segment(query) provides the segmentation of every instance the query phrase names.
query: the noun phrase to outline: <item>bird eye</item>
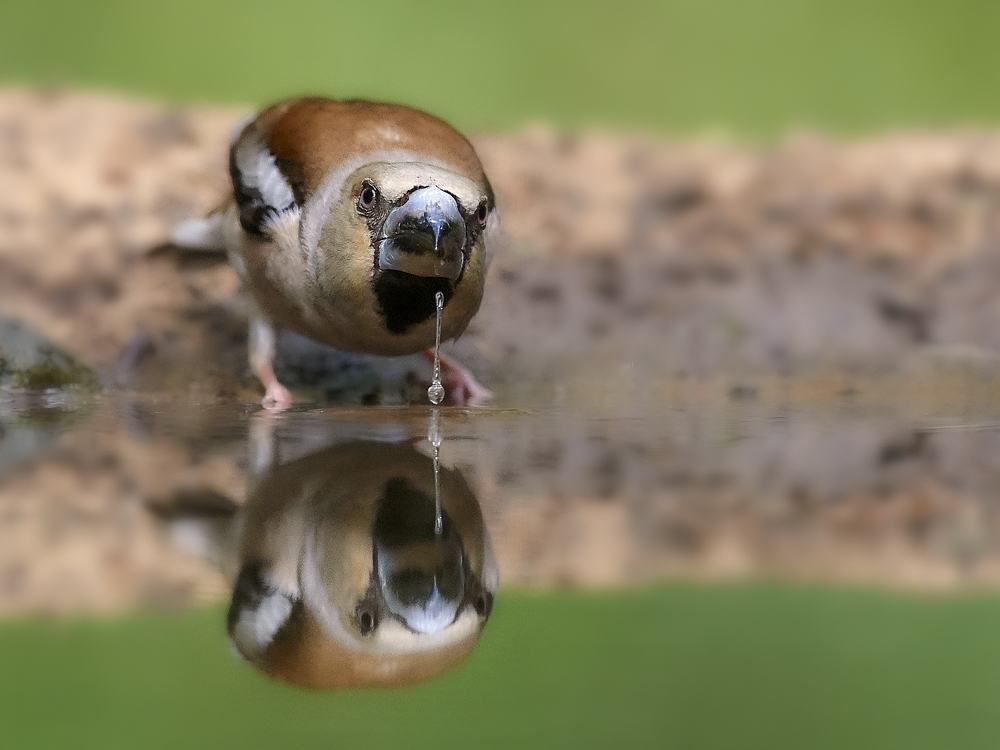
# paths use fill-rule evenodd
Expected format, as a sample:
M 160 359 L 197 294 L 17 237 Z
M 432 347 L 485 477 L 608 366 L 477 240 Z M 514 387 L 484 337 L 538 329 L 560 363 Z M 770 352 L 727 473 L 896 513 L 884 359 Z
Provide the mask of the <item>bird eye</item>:
M 365 636 L 371 634 L 377 626 L 377 617 L 373 608 L 366 602 L 362 602 L 358 607 L 355 613 L 355 618 L 360 629 L 361 635 Z
M 377 189 L 370 183 L 365 183 L 358 199 L 358 209 L 367 211 L 373 208 L 376 202 L 378 194 Z
M 481 227 L 484 227 L 486 225 L 488 214 L 488 210 L 486 201 L 483 201 L 479 206 L 477 210 L 476 215 L 477 220 Z

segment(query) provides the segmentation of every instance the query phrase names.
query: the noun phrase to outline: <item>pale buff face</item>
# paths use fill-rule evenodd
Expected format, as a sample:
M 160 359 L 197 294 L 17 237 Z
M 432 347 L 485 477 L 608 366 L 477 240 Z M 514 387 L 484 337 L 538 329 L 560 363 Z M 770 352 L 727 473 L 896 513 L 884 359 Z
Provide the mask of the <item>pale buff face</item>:
M 445 340 L 460 335 L 481 303 L 487 267 L 486 232 L 476 214 L 489 200 L 485 187 L 438 165 L 412 161 L 371 161 L 343 176 L 338 190 L 331 184 L 328 214 L 318 234 L 315 251 L 309 249 L 319 295 L 313 304 L 322 305 L 327 316 L 336 319 L 348 339 L 354 330 L 357 340 L 344 348 L 383 354 L 410 354 L 434 343 L 433 290 L 440 287 L 446 295 L 442 332 Z M 432 185 L 452 197 L 469 227 L 469 240 L 465 246 L 463 266 L 458 280 L 413 278 L 405 279 L 400 291 L 379 290 L 379 234 L 391 208 L 406 203 L 413 190 Z M 358 207 L 365 190 L 377 190 L 376 204 L 367 212 Z M 393 320 L 394 305 L 402 308 Z M 324 202 L 321 190 L 317 203 Z M 493 219 L 491 210 L 486 223 Z

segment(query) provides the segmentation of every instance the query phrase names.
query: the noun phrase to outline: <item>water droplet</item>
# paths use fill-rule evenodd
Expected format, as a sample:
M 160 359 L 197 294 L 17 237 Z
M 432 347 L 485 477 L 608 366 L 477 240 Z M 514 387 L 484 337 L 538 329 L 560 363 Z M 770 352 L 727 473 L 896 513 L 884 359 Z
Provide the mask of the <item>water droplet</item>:
M 442 441 L 440 431 L 439 410 L 434 408 L 428 432 L 428 439 L 433 447 L 434 482 L 435 488 L 435 535 L 440 536 L 443 529 L 443 520 L 440 487 L 440 446 Z
M 442 441 L 439 424 L 440 424 L 439 414 L 439 410 L 435 409 L 432 412 L 431 422 L 428 431 L 427 438 L 433 447 L 439 447 Z
M 445 395 L 445 391 L 442 384 L 435 380 L 428 389 L 428 397 L 431 403 L 438 406 L 443 400 Z
M 440 346 L 444 299 L 443 293 L 439 291 L 435 293 L 436 315 L 436 332 L 434 352 L 434 359 L 433 378 L 432 383 L 428 389 L 428 397 L 431 403 L 435 405 L 441 404 L 445 396 L 445 390 L 441 381 L 440 362 Z
M 434 463 L 435 501 L 435 535 L 440 536 L 443 529 L 443 520 L 440 485 L 440 446 L 435 446 L 433 459 Z

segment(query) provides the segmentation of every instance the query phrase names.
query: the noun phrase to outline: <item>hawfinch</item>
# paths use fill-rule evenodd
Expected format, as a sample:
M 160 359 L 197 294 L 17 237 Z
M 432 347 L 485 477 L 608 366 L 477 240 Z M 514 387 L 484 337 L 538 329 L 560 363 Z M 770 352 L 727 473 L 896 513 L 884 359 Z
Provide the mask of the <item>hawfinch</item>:
M 249 344 L 251 366 L 266 388 L 263 405 L 281 409 L 291 404 L 291 393 L 277 381 L 273 366 L 277 329 L 283 327 L 343 351 L 395 356 L 429 350 L 435 339 L 436 292 L 444 293 L 442 339 L 458 338 L 480 306 L 486 273 L 488 239 L 498 222 L 492 189 L 471 143 L 443 120 L 402 105 L 305 97 L 271 105 L 237 131 L 229 151 L 233 197 L 221 210 L 203 221 L 182 223 L 172 238 L 180 246 L 224 249 L 253 299 Z M 465 369 L 446 359 L 442 363 L 442 375 L 450 400 L 467 403 L 489 395 Z
M 478 502 L 458 470 L 440 469 L 440 511 L 436 510 L 434 462 L 408 444 L 357 441 L 333 446 L 273 468 L 261 477 L 231 525 L 239 537 L 228 545 L 236 554 L 227 566 L 236 580 L 227 621 L 231 645 L 245 659 L 269 675 L 297 685 L 319 689 L 409 685 L 438 676 L 460 663 L 476 644 L 490 614 L 498 584 L 497 567 Z

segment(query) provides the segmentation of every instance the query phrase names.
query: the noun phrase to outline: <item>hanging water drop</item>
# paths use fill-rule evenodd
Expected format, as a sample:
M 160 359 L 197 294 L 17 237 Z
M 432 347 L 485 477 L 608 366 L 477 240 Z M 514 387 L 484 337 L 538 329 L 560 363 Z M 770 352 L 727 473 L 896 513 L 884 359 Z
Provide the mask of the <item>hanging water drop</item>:
M 443 527 L 442 510 L 440 488 L 440 445 L 434 446 L 434 457 L 433 455 L 434 467 L 435 499 L 435 525 L 434 530 L 436 536 L 441 536 Z
M 445 396 L 445 390 L 441 381 L 440 360 L 440 346 L 444 299 L 443 293 L 439 291 L 435 293 L 436 313 L 436 332 L 434 353 L 433 376 L 432 382 L 427 391 L 430 402 L 435 405 L 441 404 Z
M 428 397 L 432 404 L 438 405 L 443 401 L 445 394 L 443 386 L 440 382 L 435 381 L 428 389 Z

